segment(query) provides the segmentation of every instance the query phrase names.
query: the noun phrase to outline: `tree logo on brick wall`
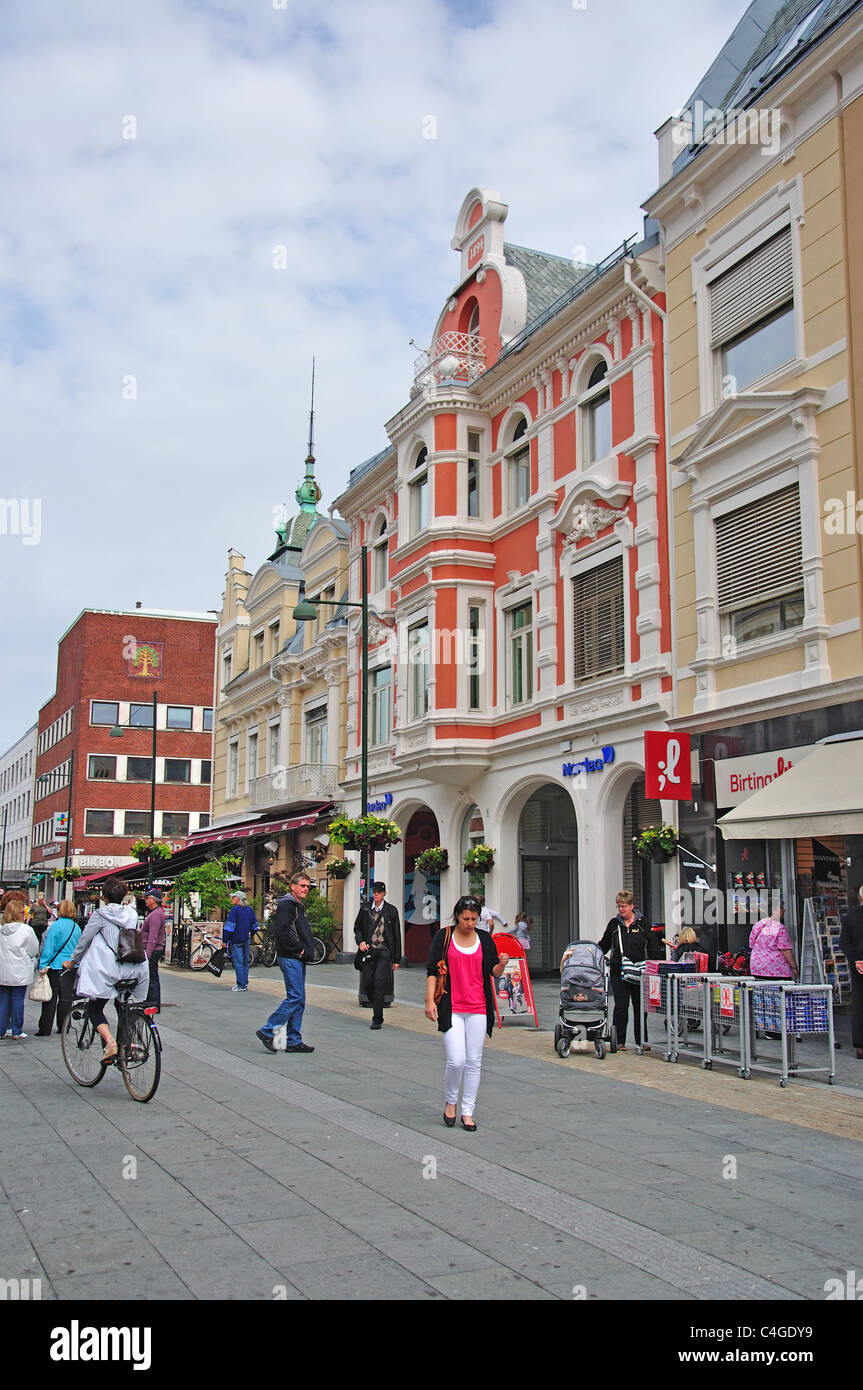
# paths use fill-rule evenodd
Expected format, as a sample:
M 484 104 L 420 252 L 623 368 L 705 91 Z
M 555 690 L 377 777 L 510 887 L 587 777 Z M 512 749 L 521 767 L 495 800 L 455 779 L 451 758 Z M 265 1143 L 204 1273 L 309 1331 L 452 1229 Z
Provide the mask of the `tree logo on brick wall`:
M 144 678 L 149 680 L 162 678 L 163 656 L 163 643 L 136 643 L 127 660 L 127 668 L 129 676 Z

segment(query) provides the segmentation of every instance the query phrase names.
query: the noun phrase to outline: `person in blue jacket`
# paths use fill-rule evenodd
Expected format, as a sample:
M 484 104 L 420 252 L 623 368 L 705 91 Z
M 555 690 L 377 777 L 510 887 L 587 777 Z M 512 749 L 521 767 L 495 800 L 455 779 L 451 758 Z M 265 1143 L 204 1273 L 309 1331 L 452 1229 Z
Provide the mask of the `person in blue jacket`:
M 49 923 L 43 939 L 38 968 L 43 974 L 47 972 L 51 987 L 51 999 L 43 1003 L 36 1037 L 50 1036 L 56 1013 L 57 1032 L 61 1032 L 64 1020 L 71 1008 L 73 998 L 75 978 L 71 970 L 63 975 L 63 966 L 70 958 L 81 936 L 81 930 L 76 921 L 76 910 L 73 902 L 64 899 L 60 904 L 58 917 Z
M 249 945 L 250 935 L 258 926 L 254 910 L 248 906 L 245 893 L 239 890 L 231 894 L 232 906 L 223 930 L 223 937 L 230 948 L 232 962 L 235 970 L 236 982 L 231 992 L 247 992 L 250 956 Z

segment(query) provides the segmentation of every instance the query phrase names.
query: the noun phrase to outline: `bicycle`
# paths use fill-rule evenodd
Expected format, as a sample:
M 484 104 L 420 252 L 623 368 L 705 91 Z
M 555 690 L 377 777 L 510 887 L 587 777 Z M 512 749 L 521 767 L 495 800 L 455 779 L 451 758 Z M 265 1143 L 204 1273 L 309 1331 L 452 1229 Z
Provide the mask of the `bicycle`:
M 277 960 L 277 945 L 275 935 L 268 931 L 263 936 L 255 958 L 266 967 L 276 966 Z M 313 935 L 314 950 L 312 955 L 309 959 L 308 964 L 315 965 L 324 961 L 328 954 L 328 943 Z
M 226 943 L 215 935 L 204 933 L 201 941 L 193 949 L 190 954 L 189 961 L 190 969 L 198 971 L 204 970 L 217 950 L 226 949 Z
M 327 942 L 313 935 L 314 951 L 308 962 L 311 965 L 316 965 L 322 963 L 327 959 L 329 947 Z
M 101 1056 L 103 1041 L 89 1015 L 89 998 L 79 996 L 74 999 L 61 1031 L 61 1048 L 66 1067 L 75 1082 L 82 1087 L 92 1088 L 99 1084 L 109 1067 L 115 1064 L 119 1067 L 128 1093 L 136 1102 L 147 1103 L 155 1094 L 160 1081 L 162 1044 L 154 1018 L 157 1007 L 130 1001 L 130 995 L 136 987 L 137 980 L 118 980 L 117 989 L 122 992 L 116 996 L 118 1052 L 115 1057 L 103 1062 Z

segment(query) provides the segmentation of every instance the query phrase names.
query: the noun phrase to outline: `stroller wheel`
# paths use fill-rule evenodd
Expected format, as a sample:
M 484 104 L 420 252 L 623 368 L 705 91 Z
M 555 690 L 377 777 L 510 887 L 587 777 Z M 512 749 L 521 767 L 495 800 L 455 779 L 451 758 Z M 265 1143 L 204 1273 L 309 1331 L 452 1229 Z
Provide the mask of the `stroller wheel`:
M 606 1047 L 604 1041 L 601 1039 L 597 1039 L 595 1043 L 595 1048 L 598 1059 L 604 1060 L 606 1056 Z
M 610 1029 L 610 1050 L 612 1054 L 615 1054 L 618 1050 L 617 1030 L 615 1025 L 612 1025 Z
M 562 1036 L 556 1043 L 556 1051 L 561 1058 L 566 1058 L 570 1055 L 571 1045 L 570 1041 L 565 1037 Z

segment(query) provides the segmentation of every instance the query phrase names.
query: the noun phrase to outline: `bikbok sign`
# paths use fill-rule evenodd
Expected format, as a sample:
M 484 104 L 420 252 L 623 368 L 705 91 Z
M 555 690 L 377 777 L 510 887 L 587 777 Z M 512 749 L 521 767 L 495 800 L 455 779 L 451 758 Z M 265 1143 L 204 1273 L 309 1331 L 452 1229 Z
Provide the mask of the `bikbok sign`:
M 648 799 L 690 801 L 692 795 L 691 772 L 691 747 L 689 734 L 654 731 L 646 731 L 644 736 L 645 776 L 645 794 Z
M 737 805 L 790 770 L 794 765 L 813 751 L 813 745 L 748 755 L 730 759 L 716 760 L 714 766 L 716 806 L 723 808 L 729 808 Z

